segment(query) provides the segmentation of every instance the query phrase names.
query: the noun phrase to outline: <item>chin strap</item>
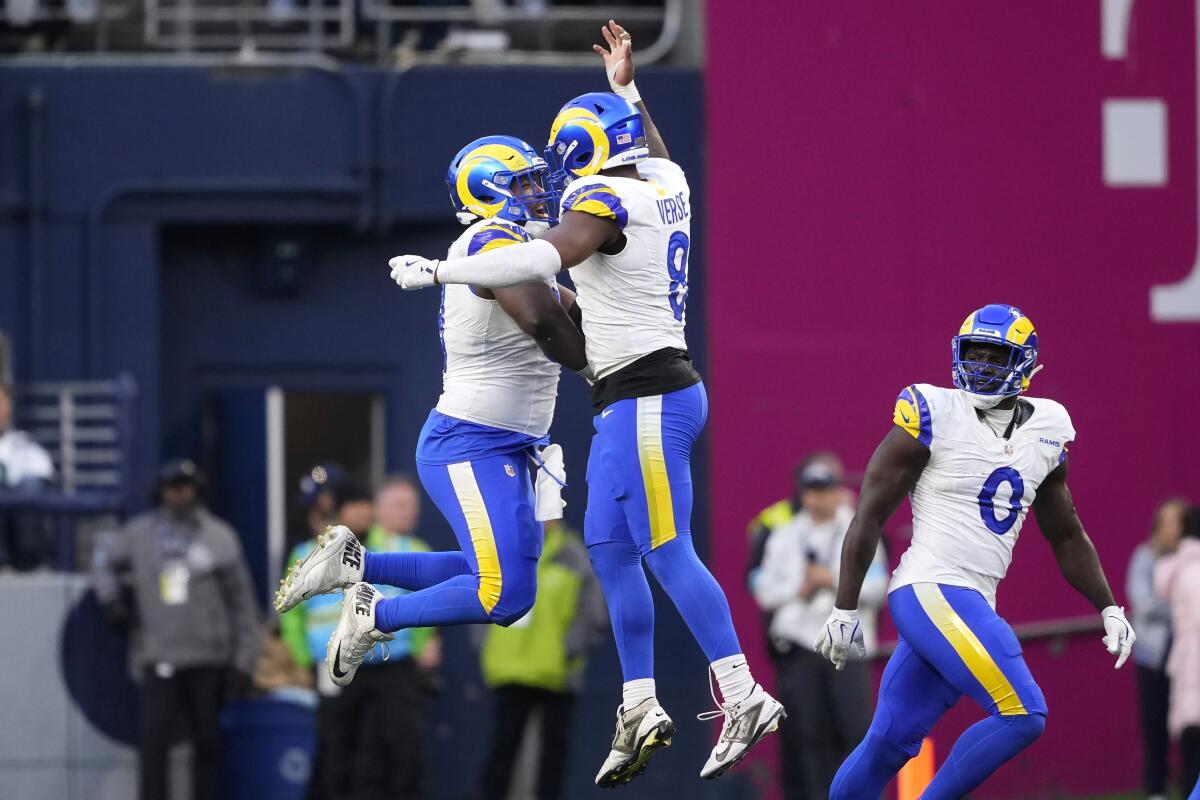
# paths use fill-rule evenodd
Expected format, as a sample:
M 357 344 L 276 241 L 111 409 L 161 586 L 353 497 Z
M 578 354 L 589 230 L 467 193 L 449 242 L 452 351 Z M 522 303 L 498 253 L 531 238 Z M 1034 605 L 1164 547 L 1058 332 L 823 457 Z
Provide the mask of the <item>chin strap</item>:
M 1029 377 L 1021 381 L 1021 391 L 1024 392 L 1030 391 L 1030 385 L 1033 380 L 1033 376 L 1041 372 L 1045 365 L 1040 365 L 1040 362 L 1039 365 L 1033 368 L 1033 372 L 1031 372 Z

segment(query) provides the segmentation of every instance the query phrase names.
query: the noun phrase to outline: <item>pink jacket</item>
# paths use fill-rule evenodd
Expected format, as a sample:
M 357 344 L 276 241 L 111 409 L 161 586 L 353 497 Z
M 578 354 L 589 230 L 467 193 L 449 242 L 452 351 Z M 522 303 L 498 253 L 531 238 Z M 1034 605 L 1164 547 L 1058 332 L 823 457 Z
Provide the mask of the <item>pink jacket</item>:
M 1166 668 L 1172 682 L 1168 725 L 1172 735 L 1177 737 L 1185 727 L 1200 726 L 1200 539 L 1184 538 L 1175 554 L 1161 559 L 1155 567 L 1154 576 L 1155 591 L 1165 600 L 1171 609 L 1173 632 L 1173 641 Z

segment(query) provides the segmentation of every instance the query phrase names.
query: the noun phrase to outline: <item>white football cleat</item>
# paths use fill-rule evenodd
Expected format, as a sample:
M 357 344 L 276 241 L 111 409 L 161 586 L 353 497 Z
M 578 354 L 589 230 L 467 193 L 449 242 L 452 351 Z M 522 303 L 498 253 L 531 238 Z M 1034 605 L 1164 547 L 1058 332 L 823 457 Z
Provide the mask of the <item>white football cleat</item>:
M 393 639 L 393 635 L 379 631 L 375 626 L 375 611 L 377 603 L 385 596 L 370 584 L 359 582 L 345 592 L 340 620 L 327 644 L 326 663 L 330 678 L 338 686 L 347 686 L 368 653 L 375 645 Z
M 752 747 L 768 734 L 775 731 L 786 716 L 783 706 L 757 683 L 749 695 L 737 703 L 721 703 L 721 710 L 702 713 L 697 718 L 703 720 L 712 719 L 724 714 L 725 719 L 719 739 L 708 760 L 699 775 L 705 779 L 714 779 L 721 776 L 740 761 Z
M 290 567 L 287 574 L 281 581 L 275 596 L 274 607 L 278 612 L 283 613 L 311 597 L 346 588 L 364 579 L 365 550 L 355 535 L 346 526 L 338 525 L 329 527 L 317 537 L 316 546 L 303 558 Z
M 612 749 L 595 779 L 596 785 L 602 788 L 610 788 L 627 783 L 642 773 L 651 758 L 657 750 L 670 745 L 675 731 L 675 724 L 654 698 L 648 698 L 627 711 L 622 707 L 618 708 L 616 730 L 612 744 Z

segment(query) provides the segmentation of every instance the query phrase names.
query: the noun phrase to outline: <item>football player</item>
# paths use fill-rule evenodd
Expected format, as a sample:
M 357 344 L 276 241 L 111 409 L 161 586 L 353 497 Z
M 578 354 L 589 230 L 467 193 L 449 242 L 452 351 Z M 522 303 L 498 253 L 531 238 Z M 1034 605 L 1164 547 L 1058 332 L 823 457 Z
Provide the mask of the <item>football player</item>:
M 600 787 L 624 784 L 640 773 L 655 750 L 669 743 L 676 727 L 656 698 L 653 662 L 653 602 L 643 567 L 644 561 L 677 607 L 706 656 L 722 694 L 721 708 L 700 718 L 725 717 L 719 739 L 700 774 L 707 779 L 722 775 L 783 718 L 783 707 L 754 681 L 739 644 L 724 592 L 694 551 L 690 527 L 693 493 L 690 469 L 691 452 L 707 418 L 707 397 L 684 340 L 692 209 L 690 191 L 683 171 L 673 162 L 635 87 L 630 35 L 612 20 L 601 30 L 608 46 L 594 48 L 604 59 L 613 93 L 587 93 L 565 104 L 552 124 L 547 155 L 565 186 L 560 223 L 539 240 L 477 255 L 437 261 L 406 255 L 391 260 L 393 278 L 406 290 L 447 283 L 499 287 L 552 278 L 560 269 L 572 269 L 582 315 L 588 361 L 597 378 L 592 388 L 595 432 L 589 459 L 585 541 L 607 601 L 625 680 L 612 748 L 595 779 Z
M 991 304 L 970 314 L 952 341 L 953 390 L 918 383 L 904 388 L 896 402 L 892 427 L 868 463 L 858 507 L 844 543 L 836 605 L 815 647 L 841 669 L 851 651 L 863 656 L 862 632 L 856 611 L 860 586 L 876 551 L 883 525 L 908 493 L 913 511 L 913 538 L 889 584 L 889 609 L 901 638 L 883 674 L 875 715 L 867 736 L 842 765 L 831 788 L 831 799 L 874 798 L 918 749 L 935 722 L 965 694 L 985 709 L 989 715 L 963 733 L 921 798 L 935 800 L 962 797 L 1043 733 L 1047 702 L 1022 657 L 1020 644 L 1008 624 L 994 612 L 997 585 L 1006 573 L 1018 535 L 1031 508 L 1053 550 L 1062 576 L 1100 612 L 1105 633 L 1103 642 L 1121 667 L 1136 637 L 1121 608 L 1117 607 L 1095 550 L 1078 517 L 1067 484 L 1067 448 L 1076 436 L 1065 407 L 1050 399 L 1023 397 L 1037 369 L 1038 338 L 1031 320 L 1012 305 Z
M 512 624 L 529 610 L 535 599 L 537 564 L 542 542 L 541 520 L 561 516 L 560 490 L 566 477 L 560 447 L 546 444 L 556 400 L 560 363 L 581 371 L 587 366 L 585 351 L 573 292 L 549 279 L 506 288 L 487 289 L 468 285 L 444 286 L 438 320 L 443 356 L 443 393 L 421 432 L 416 456 L 421 482 L 455 532 L 461 552 L 369 553 L 346 527 L 332 527 L 320 538 L 318 547 L 289 570 L 276 597 L 275 607 L 282 612 L 308 597 L 348 587 L 339 623 L 327 646 L 327 665 L 334 684 L 347 685 L 371 646 L 403 628 L 478 623 Z M 446 179 L 459 220 L 470 225 L 448 250 L 451 258 L 491 252 L 531 241 L 530 229 L 544 231 L 558 205 L 545 162 L 527 143 L 510 136 L 489 136 L 471 142 L 454 157 Z M 386 599 L 372 584 L 386 584 L 414 591 L 410 594 Z

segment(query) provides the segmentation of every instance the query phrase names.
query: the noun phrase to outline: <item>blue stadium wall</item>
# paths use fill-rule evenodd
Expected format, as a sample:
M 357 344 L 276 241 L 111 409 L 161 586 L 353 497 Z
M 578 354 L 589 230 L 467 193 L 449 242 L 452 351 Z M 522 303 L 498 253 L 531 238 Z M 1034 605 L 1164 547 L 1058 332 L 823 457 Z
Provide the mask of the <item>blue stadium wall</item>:
M 571 95 L 604 88 L 599 70 L 492 68 L 425 68 L 406 71 L 122 66 L 0 66 L 0 328 L 12 337 L 16 380 L 101 378 L 128 371 L 139 385 L 133 486 L 146 486 L 164 455 L 206 453 L 200 398 L 225 397 L 234 416 L 251 414 L 238 397 L 259 397 L 267 385 L 381 392 L 386 404 L 386 461 L 389 469 L 411 469 L 417 433 L 439 390 L 440 354 L 435 327 L 437 292 L 404 295 L 388 281 L 386 259 L 402 252 L 440 253 L 457 234 L 442 179 L 452 153 L 472 137 L 501 130 L 540 144 L 555 112 Z M 486 739 L 488 705 L 464 634 L 449 639 L 446 693 L 438 700 L 436 798 L 461 797 L 473 787 Z M 645 69 L 642 87 L 675 158 L 688 170 L 695 198 L 703 197 L 701 81 L 695 70 Z M 605 751 L 620 682 L 615 653 L 610 642 L 595 655 L 577 717 L 569 796 L 585 796 L 597 761 Z M 658 664 L 661 696 L 682 720 L 706 703 L 703 658 L 664 597 L 659 596 Z M 216 509 L 237 523 L 261 589 L 266 590 L 264 476 L 257 455 L 225 444 L 219 480 L 242 482 L 241 502 Z M 581 382 L 565 377 L 553 436 L 565 445 L 573 472 L 567 520 L 580 528 L 584 506 L 583 467 L 591 433 L 590 408 Z M 699 767 L 711 731 L 685 722 L 686 733 L 663 759 L 677 762 L 630 787 L 630 798 L 669 791 L 669 775 Z M 263 267 L 279 234 L 305 243 L 307 268 L 287 292 L 272 291 Z M 430 504 L 421 527 L 436 548 L 454 547 L 451 535 Z M 694 303 L 689 339 L 699 364 L 704 367 L 703 321 Z M 704 293 L 703 246 L 691 251 L 692 292 Z M 701 490 L 694 527 L 701 543 L 707 538 L 707 510 Z M 735 779 L 704 796 L 737 796 L 743 788 Z M 243 418 L 226 429 L 254 428 L 262 422 Z M 703 210 L 698 206 L 694 229 L 703 231 Z M 705 486 L 701 453 L 697 486 Z M 140 490 L 131 506 L 145 505 Z

